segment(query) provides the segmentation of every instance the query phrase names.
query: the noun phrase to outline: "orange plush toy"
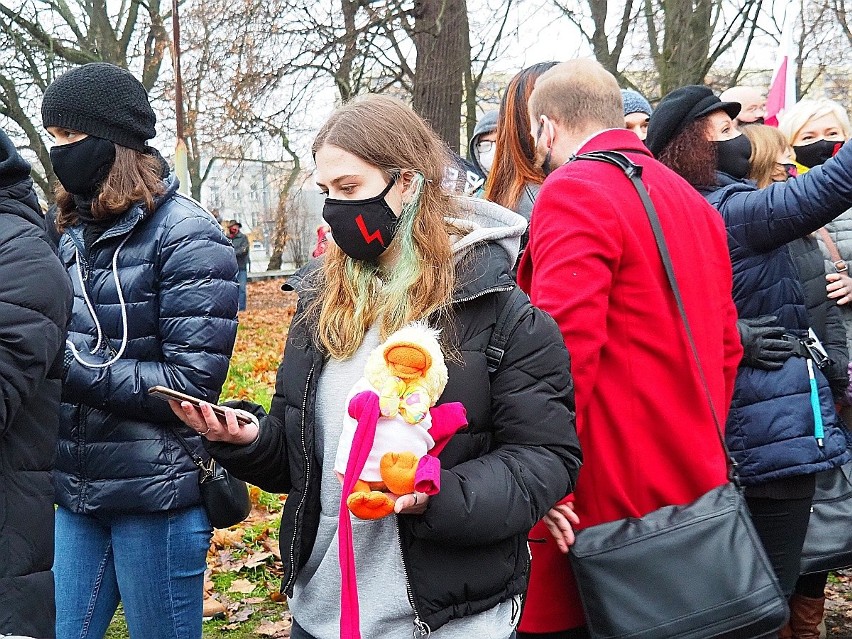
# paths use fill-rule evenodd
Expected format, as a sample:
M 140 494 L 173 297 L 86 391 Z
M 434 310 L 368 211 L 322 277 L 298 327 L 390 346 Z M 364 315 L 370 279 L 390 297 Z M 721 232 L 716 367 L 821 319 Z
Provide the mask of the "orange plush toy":
M 435 405 L 447 382 L 448 374 L 438 340 L 438 332 L 421 323 L 412 323 L 394 333 L 370 354 L 364 375 L 352 389 L 347 399 L 348 409 L 335 461 L 335 469 L 342 483 L 338 538 L 342 580 L 341 599 L 341 637 L 356 639 L 360 637 L 357 593 L 350 512 L 361 519 L 378 519 L 393 513 L 396 496 L 416 492 L 436 495 L 440 488 L 440 464 L 437 455 L 453 434 L 466 425 L 465 408 L 458 402 Z

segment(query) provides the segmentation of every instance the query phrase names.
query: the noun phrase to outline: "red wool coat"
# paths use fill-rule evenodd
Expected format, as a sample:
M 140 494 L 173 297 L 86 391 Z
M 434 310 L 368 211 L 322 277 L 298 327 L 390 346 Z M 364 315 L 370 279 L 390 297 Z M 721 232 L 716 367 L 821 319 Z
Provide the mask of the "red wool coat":
M 581 528 L 626 517 L 638 517 L 665 505 L 688 503 L 726 480 L 725 459 L 683 327 L 644 208 L 630 180 L 616 167 L 592 161 L 576 161 L 559 168 L 545 181 L 533 209 L 529 244 L 519 267 L 518 280 L 535 305 L 550 313 L 559 324 L 571 357 L 576 393 L 577 429 L 585 459 L 573 497 Z M 593 137 L 579 151 L 618 150 L 643 167 L 643 180 L 657 209 L 719 420 L 724 425 L 742 350 L 736 327 L 736 312 L 732 299 L 732 271 L 722 217 L 687 182 L 655 160 L 635 135 L 627 130 L 607 130 Z M 533 557 L 531 581 L 520 629 L 526 632 L 554 632 L 583 625 L 582 611 L 566 556 L 560 553 L 545 526 L 539 522 L 530 535 Z

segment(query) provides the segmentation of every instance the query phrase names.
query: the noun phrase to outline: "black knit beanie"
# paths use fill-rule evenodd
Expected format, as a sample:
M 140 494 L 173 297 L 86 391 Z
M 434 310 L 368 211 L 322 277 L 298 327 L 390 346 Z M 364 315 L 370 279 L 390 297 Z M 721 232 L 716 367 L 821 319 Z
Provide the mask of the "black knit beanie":
M 98 62 L 84 65 L 68 71 L 49 85 L 45 93 L 41 109 L 44 127 L 55 126 L 74 130 L 111 141 L 118 145 L 141 151 L 146 151 L 146 141 L 155 136 L 156 117 L 149 103 L 147 94 L 141 82 L 126 70 L 108 63 Z

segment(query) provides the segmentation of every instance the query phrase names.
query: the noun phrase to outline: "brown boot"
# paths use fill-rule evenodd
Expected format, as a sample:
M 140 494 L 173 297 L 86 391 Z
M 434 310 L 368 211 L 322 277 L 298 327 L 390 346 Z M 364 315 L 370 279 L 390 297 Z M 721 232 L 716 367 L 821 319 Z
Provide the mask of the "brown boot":
M 820 634 L 819 625 L 823 619 L 825 598 L 809 598 L 795 593 L 790 599 L 790 627 L 793 639 L 819 639 Z
M 793 634 L 789 622 L 778 632 L 777 639 L 793 639 Z

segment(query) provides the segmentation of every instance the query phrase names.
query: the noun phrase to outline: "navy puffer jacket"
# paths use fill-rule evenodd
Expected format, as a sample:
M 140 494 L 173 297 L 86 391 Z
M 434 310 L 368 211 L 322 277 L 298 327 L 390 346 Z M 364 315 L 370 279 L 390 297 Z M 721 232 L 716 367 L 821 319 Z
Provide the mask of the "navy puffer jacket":
M 167 403 L 147 395 L 149 386 L 163 385 L 215 403 L 226 377 L 237 328 L 238 285 L 234 251 L 213 217 L 191 200 L 176 193 L 177 179 L 166 179 L 167 191 L 151 212 L 139 205 L 132 207 L 86 251 L 81 224 L 67 230 L 60 243 L 60 254 L 74 285 L 74 307 L 68 335 L 84 361 L 99 367 L 85 366 L 66 349 L 66 368 L 57 463 L 54 475 L 58 504 L 78 513 L 113 512 L 155 512 L 200 504 L 197 469 L 168 426 L 177 427 L 198 450 L 203 450 L 198 436 L 175 419 Z M 86 303 L 90 300 L 97 323 Z
M 724 174 L 718 174 L 720 186 L 702 190 L 709 203 L 719 210 L 725 221 L 733 270 L 733 297 L 741 319 L 774 314 L 789 332 L 800 335 L 807 334 L 808 322 L 803 289 L 786 243 L 815 231 L 852 205 L 852 145 L 845 145 L 836 157 L 799 178 L 758 190 L 753 182 L 737 181 Z M 805 358 L 791 357 L 779 371 L 766 371 L 741 365 L 726 428 L 726 440 L 737 462 L 743 485 L 755 485 L 781 478 L 814 473 L 837 466 L 847 460 L 845 437 L 838 427 L 831 391 L 825 377 L 816 369 L 822 418 L 825 428 L 824 444 L 821 448 L 814 437 L 815 421 L 810 399 L 809 377 Z

